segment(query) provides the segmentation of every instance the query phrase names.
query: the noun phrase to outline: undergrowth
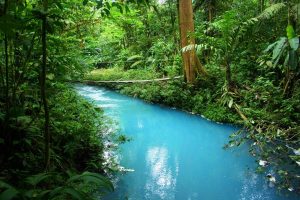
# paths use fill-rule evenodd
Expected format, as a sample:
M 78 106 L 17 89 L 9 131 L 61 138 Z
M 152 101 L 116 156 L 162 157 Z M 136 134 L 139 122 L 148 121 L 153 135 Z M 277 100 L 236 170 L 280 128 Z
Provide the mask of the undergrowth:
M 107 139 L 113 140 L 115 134 L 108 132 L 110 126 L 112 126 L 103 114 L 102 110 L 81 97 L 76 92 L 61 84 L 57 84 L 51 91 L 52 96 L 49 98 L 50 120 L 50 132 L 52 133 L 50 150 L 51 162 L 50 169 L 44 170 L 43 160 L 44 140 L 41 134 L 43 129 L 43 112 L 37 103 L 32 101 L 28 101 L 31 97 L 30 91 L 25 90 L 23 103 L 12 115 L 8 124 L 2 125 L 6 130 L 6 135 L 0 137 L 0 148 L 2 152 L 0 159 L 0 199 L 10 200 L 11 199 L 95 199 L 94 191 L 98 191 L 100 197 L 103 193 L 114 190 L 112 184 L 106 176 L 105 171 L 112 171 L 102 164 L 106 161 L 102 155 L 105 150 L 104 143 Z M 2 124 L 4 119 L 0 117 L 0 124 Z

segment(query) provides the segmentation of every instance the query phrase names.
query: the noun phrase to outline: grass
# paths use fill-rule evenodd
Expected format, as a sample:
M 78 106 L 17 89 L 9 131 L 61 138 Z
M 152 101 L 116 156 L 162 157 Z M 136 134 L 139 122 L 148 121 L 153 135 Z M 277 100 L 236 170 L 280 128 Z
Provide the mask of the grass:
M 152 71 L 144 69 L 136 69 L 126 70 L 126 71 L 121 68 L 117 67 L 112 67 L 114 68 L 102 69 L 96 69 L 92 71 L 84 77 L 85 80 L 98 81 L 105 81 L 130 80 L 145 80 L 159 78 L 162 76 L 159 73 Z

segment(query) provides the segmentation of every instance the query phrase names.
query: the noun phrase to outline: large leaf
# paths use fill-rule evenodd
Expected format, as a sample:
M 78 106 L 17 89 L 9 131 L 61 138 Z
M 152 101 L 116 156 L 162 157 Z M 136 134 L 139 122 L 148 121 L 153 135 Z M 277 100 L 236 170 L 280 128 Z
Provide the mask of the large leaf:
M 46 190 L 36 189 L 32 189 L 30 190 L 26 190 L 23 195 L 23 196 L 28 198 L 30 199 L 35 198 L 44 199 L 48 199 L 47 196 L 51 191 L 52 190 Z
M 64 188 L 63 193 L 65 194 L 69 194 L 72 198 L 73 199 L 83 200 L 84 199 L 89 199 L 85 194 L 79 191 L 75 190 L 76 189 L 69 187 L 71 188 Z
M 268 46 L 264 51 L 265 53 L 269 51 L 274 48 L 278 41 L 277 41 L 273 43 Z
M 287 38 L 285 37 L 281 37 L 279 41 L 277 41 L 275 48 L 273 50 L 273 55 L 272 60 L 276 60 L 279 56 L 280 57 L 281 54 L 286 44 L 287 40 Z
M 75 188 L 69 187 L 59 187 L 55 188 L 53 191 L 50 192 L 50 198 L 60 197 L 57 199 L 61 199 L 61 197 L 67 195 L 65 194 L 69 194 L 72 198 L 70 199 L 74 199 L 83 200 L 89 199 L 84 193 L 74 189 Z
M 139 59 L 144 58 L 140 55 L 134 55 L 130 57 L 126 60 L 129 61 Z
M 18 192 L 19 193 L 15 188 L 11 187 L 12 188 L 9 188 L 5 190 L 1 193 L 0 194 L 0 200 L 10 200 L 18 196 Z
M 129 67 L 132 68 L 133 68 L 138 65 L 144 62 L 142 61 L 144 60 L 140 60 L 135 62 Z
M 113 192 L 114 188 L 111 182 L 105 177 L 99 174 L 90 172 L 85 172 L 80 175 L 76 175 L 69 178 L 67 182 L 68 183 L 76 182 L 81 181 L 87 183 L 93 183 L 103 187 L 108 190 Z
M 33 176 L 28 177 L 25 181 L 29 184 L 33 186 L 35 186 L 44 180 L 50 177 L 52 175 L 45 173 L 41 173 Z
M 296 69 L 298 66 L 298 59 L 297 52 L 293 50 L 290 50 L 289 53 L 289 67 L 292 69 Z
M 288 25 L 286 29 L 288 39 L 292 39 L 292 38 L 296 37 L 296 34 L 294 29 L 292 25 Z
M 299 37 L 295 37 L 291 39 L 289 39 L 290 48 L 291 47 L 295 52 L 299 47 Z

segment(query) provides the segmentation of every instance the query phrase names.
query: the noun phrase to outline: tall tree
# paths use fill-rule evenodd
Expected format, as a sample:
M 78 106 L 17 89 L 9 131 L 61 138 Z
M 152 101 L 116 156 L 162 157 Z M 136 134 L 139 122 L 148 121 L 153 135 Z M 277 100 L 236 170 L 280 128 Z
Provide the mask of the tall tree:
M 192 0 L 179 0 L 179 26 L 180 32 L 181 48 L 183 48 L 189 45 L 191 45 L 191 46 L 195 44 L 194 33 L 193 8 L 192 10 Z M 196 49 L 192 48 L 190 50 L 182 52 L 182 56 L 186 81 L 189 83 L 193 83 L 195 79 L 195 50 Z
M 186 81 L 189 83 L 193 83 L 195 80 L 197 74 L 206 74 L 206 71 L 205 71 L 196 54 L 195 46 L 194 25 L 193 15 L 192 0 L 178 0 L 178 4 L 179 24 L 180 34 L 181 48 L 186 50 L 182 50 L 183 67 Z M 189 48 L 184 48 L 187 47 Z

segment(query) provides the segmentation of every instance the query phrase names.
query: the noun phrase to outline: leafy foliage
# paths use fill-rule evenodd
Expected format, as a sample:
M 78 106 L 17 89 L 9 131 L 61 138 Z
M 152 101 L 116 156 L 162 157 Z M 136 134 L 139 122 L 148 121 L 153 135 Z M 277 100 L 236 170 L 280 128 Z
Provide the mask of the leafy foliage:
M 1 198 L 46 199 L 90 199 L 94 182 L 111 191 L 111 185 L 104 176 L 104 172 L 113 170 L 104 164 L 103 152 L 105 148 L 104 143 L 109 124 L 100 110 L 76 95 L 64 82 L 84 78 L 90 80 L 109 80 L 150 79 L 167 76 L 182 75 L 179 42 L 176 0 L 168 0 L 159 3 L 153 0 L 123 0 L 111 1 L 107 0 L 41 1 L 31 1 L 2 1 L 0 12 L 1 57 L 0 62 L 0 154 Z M 111 86 L 125 94 L 144 99 L 149 102 L 160 103 L 202 115 L 216 121 L 240 124 L 247 130 L 247 134 L 243 131 L 233 134 L 228 147 L 248 142 L 252 143 L 250 151 L 262 163 L 270 163 L 279 178 L 277 184 L 279 188 L 296 190 L 299 183 L 299 126 L 300 122 L 299 41 L 299 4 L 298 0 L 278 1 L 231 0 L 233 1 L 194 1 L 195 37 L 197 45 L 188 46 L 183 49 L 196 48 L 199 57 L 209 75 L 205 78 L 199 77 L 193 86 L 180 80 L 158 83 Z M 50 152 L 50 168 L 44 166 L 47 148 Z M 49 129 L 50 140 L 46 143 L 45 128 Z M 258 163 L 258 171 L 268 170 Z M 88 73 L 93 68 L 101 68 Z M 127 139 L 121 136 L 121 142 Z M 67 170 L 71 173 L 60 173 Z
M 0 195 L 0 200 L 23 199 L 64 199 L 68 198 L 82 200 L 80 199 L 88 200 L 95 199 L 91 195 L 89 191 L 93 188 L 100 187 L 105 190 L 113 191 L 113 187 L 111 183 L 107 178 L 95 173 L 85 172 L 80 175 L 69 173 L 69 178 L 63 181 L 64 180 L 57 180 L 65 177 L 60 174 L 56 174 L 42 173 L 25 178 L 24 184 L 30 187 L 33 187 L 33 189 L 20 189 L 10 185 L 0 180 L 0 187 L 3 191 Z M 52 188 L 45 190 L 36 186 L 45 184 L 47 179 L 49 183 L 50 179 L 57 181 L 55 183 L 60 182 L 61 186 L 56 185 Z
M 258 171 L 264 172 L 269 169 L 259 165 L 259 160 L 265 161 L 273 167 L 277 188 L 284 188 L 290 191 L 296 190 L 299 183 L 299 156 L 294 153 L 299 147 L 299 83 L 299 2 L 294 0 L 290 1 L 256 1 L 248 0 L 242 1 L 234 0 L 229 2 L 223 1 L 195 1 L 194 5 L 196 46 L 183 47 L 183 52 L 195 47 L 201 63 L 204 64 L 209 76 L 205 78 L 198 77 L 194 85 L 187 85 L 181 81 L 172 81 L 165 83 L 137 84 L 112 86 L 105 85 L 120 90 L 120 92 L 155 103 L 160 103 L 202 115 L 216 121 L 242 124 L 247 131 L 241 131 L 232 135 L 229 147 L 251 142 L 250 153 L 258 159 Z M 134 68 L 145 69 L 144 75 L 153 73 L 153 69 L 158 72 L 157 76 L 167 75 L 172 76 L 180 75 L 181 60 L 179 59 L 181 51 L 176 47 L 178 43 L 177 26 L 174 16 L 176 9 L 172 1 L 167 1 L 159 6 L 150 1 L 149 5 L 156 5 L 156 9 L 142 9 L 142 13 L 135 11 L 120 28 L 122 29 L 122 35 L 114 41 L 115 54 L 121 55 L 122 59 L 126 60 L 134 55 L 142 56 L 135 61 L 142 61 Z M 128 73 L 132 73 L 131 79 L 139 79 L 143 75 L 134 74 L 125 63 L 120 62 L 115 65 L 124 69 L 123 76 L 119 73 L 118 78 L 109 77 L 107 74 L 111 69 L 100 71 L 97 75 L 93 72 L 89 75 L 89 79 L 98 80 L 128 80 Z M 109 28 L 111 19 L 107 19 L 106 24 Z M 108 33 L 104 32 L 103 38 L 108 38 Z M 119 44 L 125 44 L 122 48 Z M 163 31 L 160 27 L 164 27 Z
M 113 140 L 109 135 L 109 124 L 101 109 L 97 108 L 80 97 L 65 82 L 74 79 L 80 79 L 92 64 L 96 62 L 92 40 L 97 37 L 97 26 L 103 16 L 107 17 L 111 8 L 121 6 L 122 2 L 109 3 L 105 1 L 37 1 L 2 1 L 0 5 L 0 37 L 2 42 L 0 48 L 2 52 L 0 62 L 0 149 L 0 175 L 1 179 L 0 190 L 0 199 L 95 199 L 94 191 L 102 187 L 101 194 L 113 189 L 105 171 L 112 171 L 109 165 L 104 165 L 105 161 L 103 154 L 105 150 L 104 142 L 108 139 Z M 61 173 L 66 171 L 70 173 Z

